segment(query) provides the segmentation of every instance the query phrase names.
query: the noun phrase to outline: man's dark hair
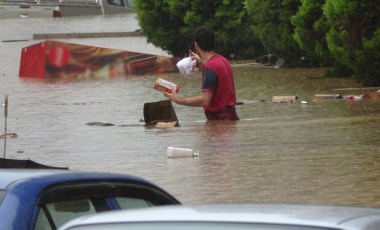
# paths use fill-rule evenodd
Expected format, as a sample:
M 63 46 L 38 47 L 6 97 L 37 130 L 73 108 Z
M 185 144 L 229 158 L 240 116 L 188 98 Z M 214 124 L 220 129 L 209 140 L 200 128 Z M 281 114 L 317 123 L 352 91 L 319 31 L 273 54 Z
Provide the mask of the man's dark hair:
M 202 50 L 207 51 L 212 51 L 214 50 L 215 40 L 215 35 L 213 30 L 207 27 L 203 26 L 196 28 L 195 32 L 194 33 L 194 40 Z

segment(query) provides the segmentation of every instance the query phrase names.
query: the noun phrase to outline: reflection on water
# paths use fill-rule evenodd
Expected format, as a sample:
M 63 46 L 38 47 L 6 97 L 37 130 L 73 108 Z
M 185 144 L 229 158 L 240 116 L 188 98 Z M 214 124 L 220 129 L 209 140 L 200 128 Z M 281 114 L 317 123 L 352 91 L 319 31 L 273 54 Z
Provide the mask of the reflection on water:
M 13 43 L 1 43 L 0 95 L 9 94 L 8 131 L 17 133 L 19 138 L 7 140 L 7 156 L 11 158 L 30 158 L 41 163 L 59 166 L 68 166 L 73 170 L 109 171 L 127 173 L 143 177 L 161 186 L 185 203 L 231 203 L 264 202 L 319 203 L 380 206 L 380 198 L 376 191 L 379 186 L 380 142 L 380 102 L 373 100 L 350 101 L 346 100 L 314 100 L 313 94 L 332 92 L 336 88 L 359 87 L 353 79 L 322 79 L 324 69 L 272 69 L 248 67 L 234 67 L 237 97 L 246 103 L 236 108 L 241 120 L 237 122 L 206 122 L 202 109 L 174 105 L 181 126 L 177 128 L 158 129 L 145 127 L 139 120 L 143 117 L 143 103 L 164 100 L 163 95 L 152 88 L 157 76 L 132 77 L 125 80 L 52 83 L 18 79 L 20 49 L 37 41 Z M 61 21 L 46 21 L 27 24 L 12 19 L 0 25 L 4 32 L 0 35 L 1 39 L 26 38 L 32 33 L 41 33 L 57 25 L 61 25 Z M 143 38 L 108 38 L 75 40 L 77 43 L 130 50 L 147 50 L 160 55 L 156 48 L 147 44 Z M 105 31 L 111 21 L 110 31 L 119 27 L 126 18 L 114 16 L 87 21 L 83 19 L 65 19 L 65 26 L 59 27 L 57 32 L 66 32 L 71 24 L 71 30 L 89 32 L 88 30 Z M 186 96 L 198 94 L 200 85 L 200 78 L 188 79 L 176 74 L 160 76 L 181 86 L 180 94 Z M 190 148 L 200 152 L 200 157 L 171 159 L 166 157 L 167 146 Z M 271 103 L 272 96 L 295 95 L 301 99 L 294 103 Z M 87 122 L 109 122 L 116 125 L 107 127 L 87 126 Z M 124 30 L 135 29 L 136 24 L 129 20 Z M 82 20 L 87 27 L 83 27 L 77 20 Z M 301 105 L 300 100 L 309 102 Z

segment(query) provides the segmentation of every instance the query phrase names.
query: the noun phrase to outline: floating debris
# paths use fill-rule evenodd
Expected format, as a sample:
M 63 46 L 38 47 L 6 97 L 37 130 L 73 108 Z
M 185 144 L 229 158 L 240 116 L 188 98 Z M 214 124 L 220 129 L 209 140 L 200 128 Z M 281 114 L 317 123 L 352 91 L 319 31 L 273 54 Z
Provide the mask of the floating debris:
M 0 137 L 1 138 L 6 138 L 4 137 L 9 138 L 17 138 L 17 134 L 15 133 L 6 133 L 8 134 L 3 135 L 5 134 L 1 134 Z
M 375 92 L 373 92 L 365 93 L 362 98 L 365 99 L 380 99 L 380 90 L 379 90 Z
M 160 128 L 169 128 L 178 126 L 177 124 L 179 123 L 176 121 L 172 121 L 170 122 L 157 122 L 155 126 L 153 127 Z
M 90 122 L 86 123 L 86 125 L 93 126 L 113 126 L 115 125 L 111 123 L 99 122 Z
M 361 100 L 363 96 L 361 95 L 348 95 L 343 97 L 346 99 L 349 100 Z
M 273 96 L 272 98 L 272 102 L 277 103 L 292 103 L 299 99 L 298 98 L 297 96 Z
M 167 157 L 170 158 L 174 158 L 191 157 L 197 157 L 199 156 L 199 152 L 193 151 L 192 149 L 186 148 L 168 147 L 167 150 Z
M 341 99 L 344 97 L 340 94 L 315 94 L 314 97 L 316 99 Z
M 3 40 L 1 41 L 5 43 L 6 42 L 25 42 L 30 40 L 24 39 L 15 40 L 17 39 L 13 40 Z

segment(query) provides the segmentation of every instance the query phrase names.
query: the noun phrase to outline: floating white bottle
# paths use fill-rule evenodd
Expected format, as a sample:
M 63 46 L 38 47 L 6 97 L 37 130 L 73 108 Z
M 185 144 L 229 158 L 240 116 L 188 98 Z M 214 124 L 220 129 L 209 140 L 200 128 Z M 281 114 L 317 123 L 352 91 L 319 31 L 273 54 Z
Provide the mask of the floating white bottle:
M 186 148 L 168 147 L 167 150 L 167 157 L 172 158 L 192 157 L 197 157 L 199 156 L 199 152 L 194 151 L 191 149 Z

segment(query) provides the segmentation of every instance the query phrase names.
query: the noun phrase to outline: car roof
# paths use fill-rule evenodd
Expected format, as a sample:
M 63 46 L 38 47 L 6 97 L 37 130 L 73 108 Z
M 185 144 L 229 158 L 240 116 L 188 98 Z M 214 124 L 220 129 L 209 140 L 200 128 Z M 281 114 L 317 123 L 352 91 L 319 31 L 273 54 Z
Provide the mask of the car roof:
M 380 209 L 339 206 L 313 205 L 276 204 L 228 204 L 224 205 L 194 205 L 172 206 L 158 207 L 126 211 L 119 211 L 111 213 L 105 213 L 82 217 L 68 223 L 65 227 L 76 225 L 88 225 L 100 223 L 151 222 L 190 222 L 194 221 L 199 222 L 232 222 L 270 224 L 279 224 L 320 227 L 326 227 L 340 229 L 364 229 L 363 226 L 374 226 L 374 229 L 379 229 L 380 223 Z
M 0 169 L 0 176 L 1 174 L 0 181 L 0 189 L 5 189 L 11 184 L 21 180 L 40 177 L 59 173 L 62 173 L 62 170 L 42 170 L 18 169 Z
M 49 169 L 0 169 L 0 189 L 6 189 L 12 186 L 20 183 L 31 182 L 40 182 L 53 183 L 51 182 L 57 183 L 64 182 L 68 180 L 73 181 L 89 180 L 96 179 L 115 179 L 113 180 L 122 179 L 128 179 L 132 181 L 139 182 L 150 183 L 143 179 L 133 176 L 121 174 L 114 173 L 96 172 L 83 172 L 67 170 Z

